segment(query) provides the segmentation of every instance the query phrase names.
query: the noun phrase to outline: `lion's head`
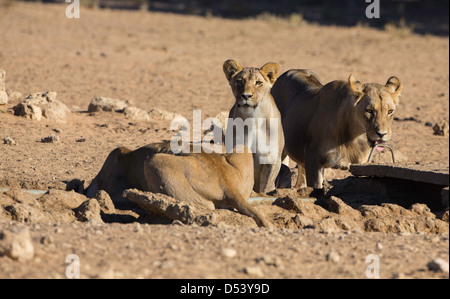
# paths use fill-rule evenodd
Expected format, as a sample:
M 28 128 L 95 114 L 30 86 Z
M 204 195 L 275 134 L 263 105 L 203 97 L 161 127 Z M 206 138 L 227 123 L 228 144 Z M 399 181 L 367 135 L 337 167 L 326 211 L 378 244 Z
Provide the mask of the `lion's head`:
M 380 84 L 376 84 L 372 83 L 364 84 L 356 80 L 354 76 L 350 74 L 349 83 L 351 90 L 355 93 L 356 97 L 355 105 L 357 113 L 357 119 L 362 123 L 366 130 L 367 137 L 369 142 L 372 146 L 389 141 L 392 135 L 392 122 L 394 118 L 394 114 L 399 103 L 399 99 L 402 89 L 402 85 L 400 81 L 397 77 L 391 77 L 384 86 Z
M 247 67 L 243 67 L 237 62 L 233 60 L 228 60 L 223 64 L 223 69 L 232 89 L 238 107 L 250 111 L 254 110 L 258 105 L 268 94 L 277 78 L 280 68 L 278 64 L 274 63 L 266 63 L 262 68 Z

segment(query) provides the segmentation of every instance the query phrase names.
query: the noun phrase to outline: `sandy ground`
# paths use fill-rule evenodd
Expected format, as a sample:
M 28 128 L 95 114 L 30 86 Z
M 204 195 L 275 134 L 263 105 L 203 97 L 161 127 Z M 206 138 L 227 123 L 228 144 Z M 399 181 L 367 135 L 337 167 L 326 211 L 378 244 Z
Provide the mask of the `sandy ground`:
M 157 13 L 82 9 L 80 19 L 66 19 L 64 5 L 47 5 L 18 3 L 8 8 L 0 7 L 0 69 L 7 70 L 6 87 L 23 95 L 50 90 L 58 91 L 57 99 L 67 105 L 72 112 L 66 122 L 34 121 L 15 116 L 7 111 L 18 101 L 0 107 L 0 141 L 7 137 L 14 139 L 18 145 L 0 144 L 0 187 L 19 186 L 32 189 L 65 188 L 66 183 L 75 178 L 89 180 L 95 176 L 110 151 L 120 145 L 134 149 L 148 143 L 171 138 L 170 120 L 131 121 L 118 113 L 101 113 L 93 115 L 86 112 L 89 103 L 97 95 L 132 101 L 136 107 L 146 110 L 157 108 L 181 114 L 192 120 L 192 111 L 201 109 L 203 119 L 229 110 L 234 101 L 222 69 L 225 59 L 233 58 L 248 66 L 260 66 L 269 61 L 279 62 L 283 72 L 293 68 L 309 68 L 318 73 L 323 82 L 347 78 L 351 72 L 361 81 L 384 83 L 394 74 L 404 82 L 404 90 L 394 124 L 393 146 L 413 163 L 424 164 L 437 163 L 448 166 L 449 156 L 449 138 L 433 135 L 433 129 L 425 123 L 435 124 L 449 117 L 449 38 L 399 33 L 395 30 L 381 31 L 360 27 L 346 28 L 299 24 L 281 20 L 233 20 Z M 381 258 L 381 278 L 448 278 L 448 273 L 430 272 L 425 264 L 436 257 L 449 261 L 448 220 L 444 232 L 392 233 L 364 233 L 354 230 L 323 233 L 318 229 L 304 230 L 278 227 L 272 230 L 243 227 L 207 227 L 137 224 L 19 224 L 15 222 L 0 222 L 0 230 L 20 225 L 28 226 L 35 245 L 35 258 L 26 264 L 14 261 L 5 256 L 0 257 L 0 278 L 65 278 L 66 256 L 74 252 L 81 258 L 81 277 L 144 278 L 365 278 L 367 254 L 378 254 Z M 61 143 L 42 143 L 41 139 L 52 134 L 59 135 Z M 348 177 L 348 172 L 329 172 L 327 179 Z M 237 252 L 232 258 L 222 251 L 230 247 Z M 339 258 L 326 258 L 332 250 Z M 42 237 L 51 238 L 43 243 Z

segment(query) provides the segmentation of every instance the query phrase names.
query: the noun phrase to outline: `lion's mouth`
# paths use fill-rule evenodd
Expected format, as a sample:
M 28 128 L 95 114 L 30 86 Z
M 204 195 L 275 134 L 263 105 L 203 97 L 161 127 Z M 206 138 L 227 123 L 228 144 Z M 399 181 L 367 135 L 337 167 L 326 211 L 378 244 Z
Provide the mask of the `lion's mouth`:
M 246 108 L 251 108 L 255 109 L 257 105 L 256 103 L 256 105 L 252 105 L 247 102 L 247 103 L 242 104 L 238 104 L 238 108 L 243 108 L 241 107 Z
M 384 146 L 377 146 L 380 145 L 386 144 L 386 142 L 382 140 L 374 140 L 376 141 L 372 141 L 372 147 L 376 147 L 376 150 L 380 152 L 382 152 L 384 150 Z

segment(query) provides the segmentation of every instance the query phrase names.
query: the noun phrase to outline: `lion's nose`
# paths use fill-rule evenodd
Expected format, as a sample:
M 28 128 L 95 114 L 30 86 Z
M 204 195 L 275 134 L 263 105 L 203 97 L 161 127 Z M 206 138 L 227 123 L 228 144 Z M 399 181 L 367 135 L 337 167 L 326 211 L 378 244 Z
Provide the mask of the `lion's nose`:
M 387 135 L 387 132 L 376 132 L 379 137 L 382 138 L 386 135 Z
M 241 94 L 241 97 L 246 100 L 248 100 L 253 97 L 253 94 L 246 93 L 242 93 L 244 94 Z

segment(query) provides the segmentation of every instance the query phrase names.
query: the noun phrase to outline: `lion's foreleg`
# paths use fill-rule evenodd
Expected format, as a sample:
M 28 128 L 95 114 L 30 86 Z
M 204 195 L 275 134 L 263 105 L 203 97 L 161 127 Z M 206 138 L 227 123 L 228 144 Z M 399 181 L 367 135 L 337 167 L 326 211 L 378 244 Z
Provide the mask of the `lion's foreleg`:
M 299 164 L 297 164 L 298 166 L 298 175 L 296 184 L 295 189 L 298 190 L 302 189 L 307 187 L 306 173 L 305 168 L 303 165 Z
M 308 187 L 312 187 L 315 189 L 323 189 L 324 173 L 324 168 L 322 164 L 320 163 L 316 157 L 309 157 L 311 158 L 307 158 L 305 165 L 306 175 L 307 185 Z

